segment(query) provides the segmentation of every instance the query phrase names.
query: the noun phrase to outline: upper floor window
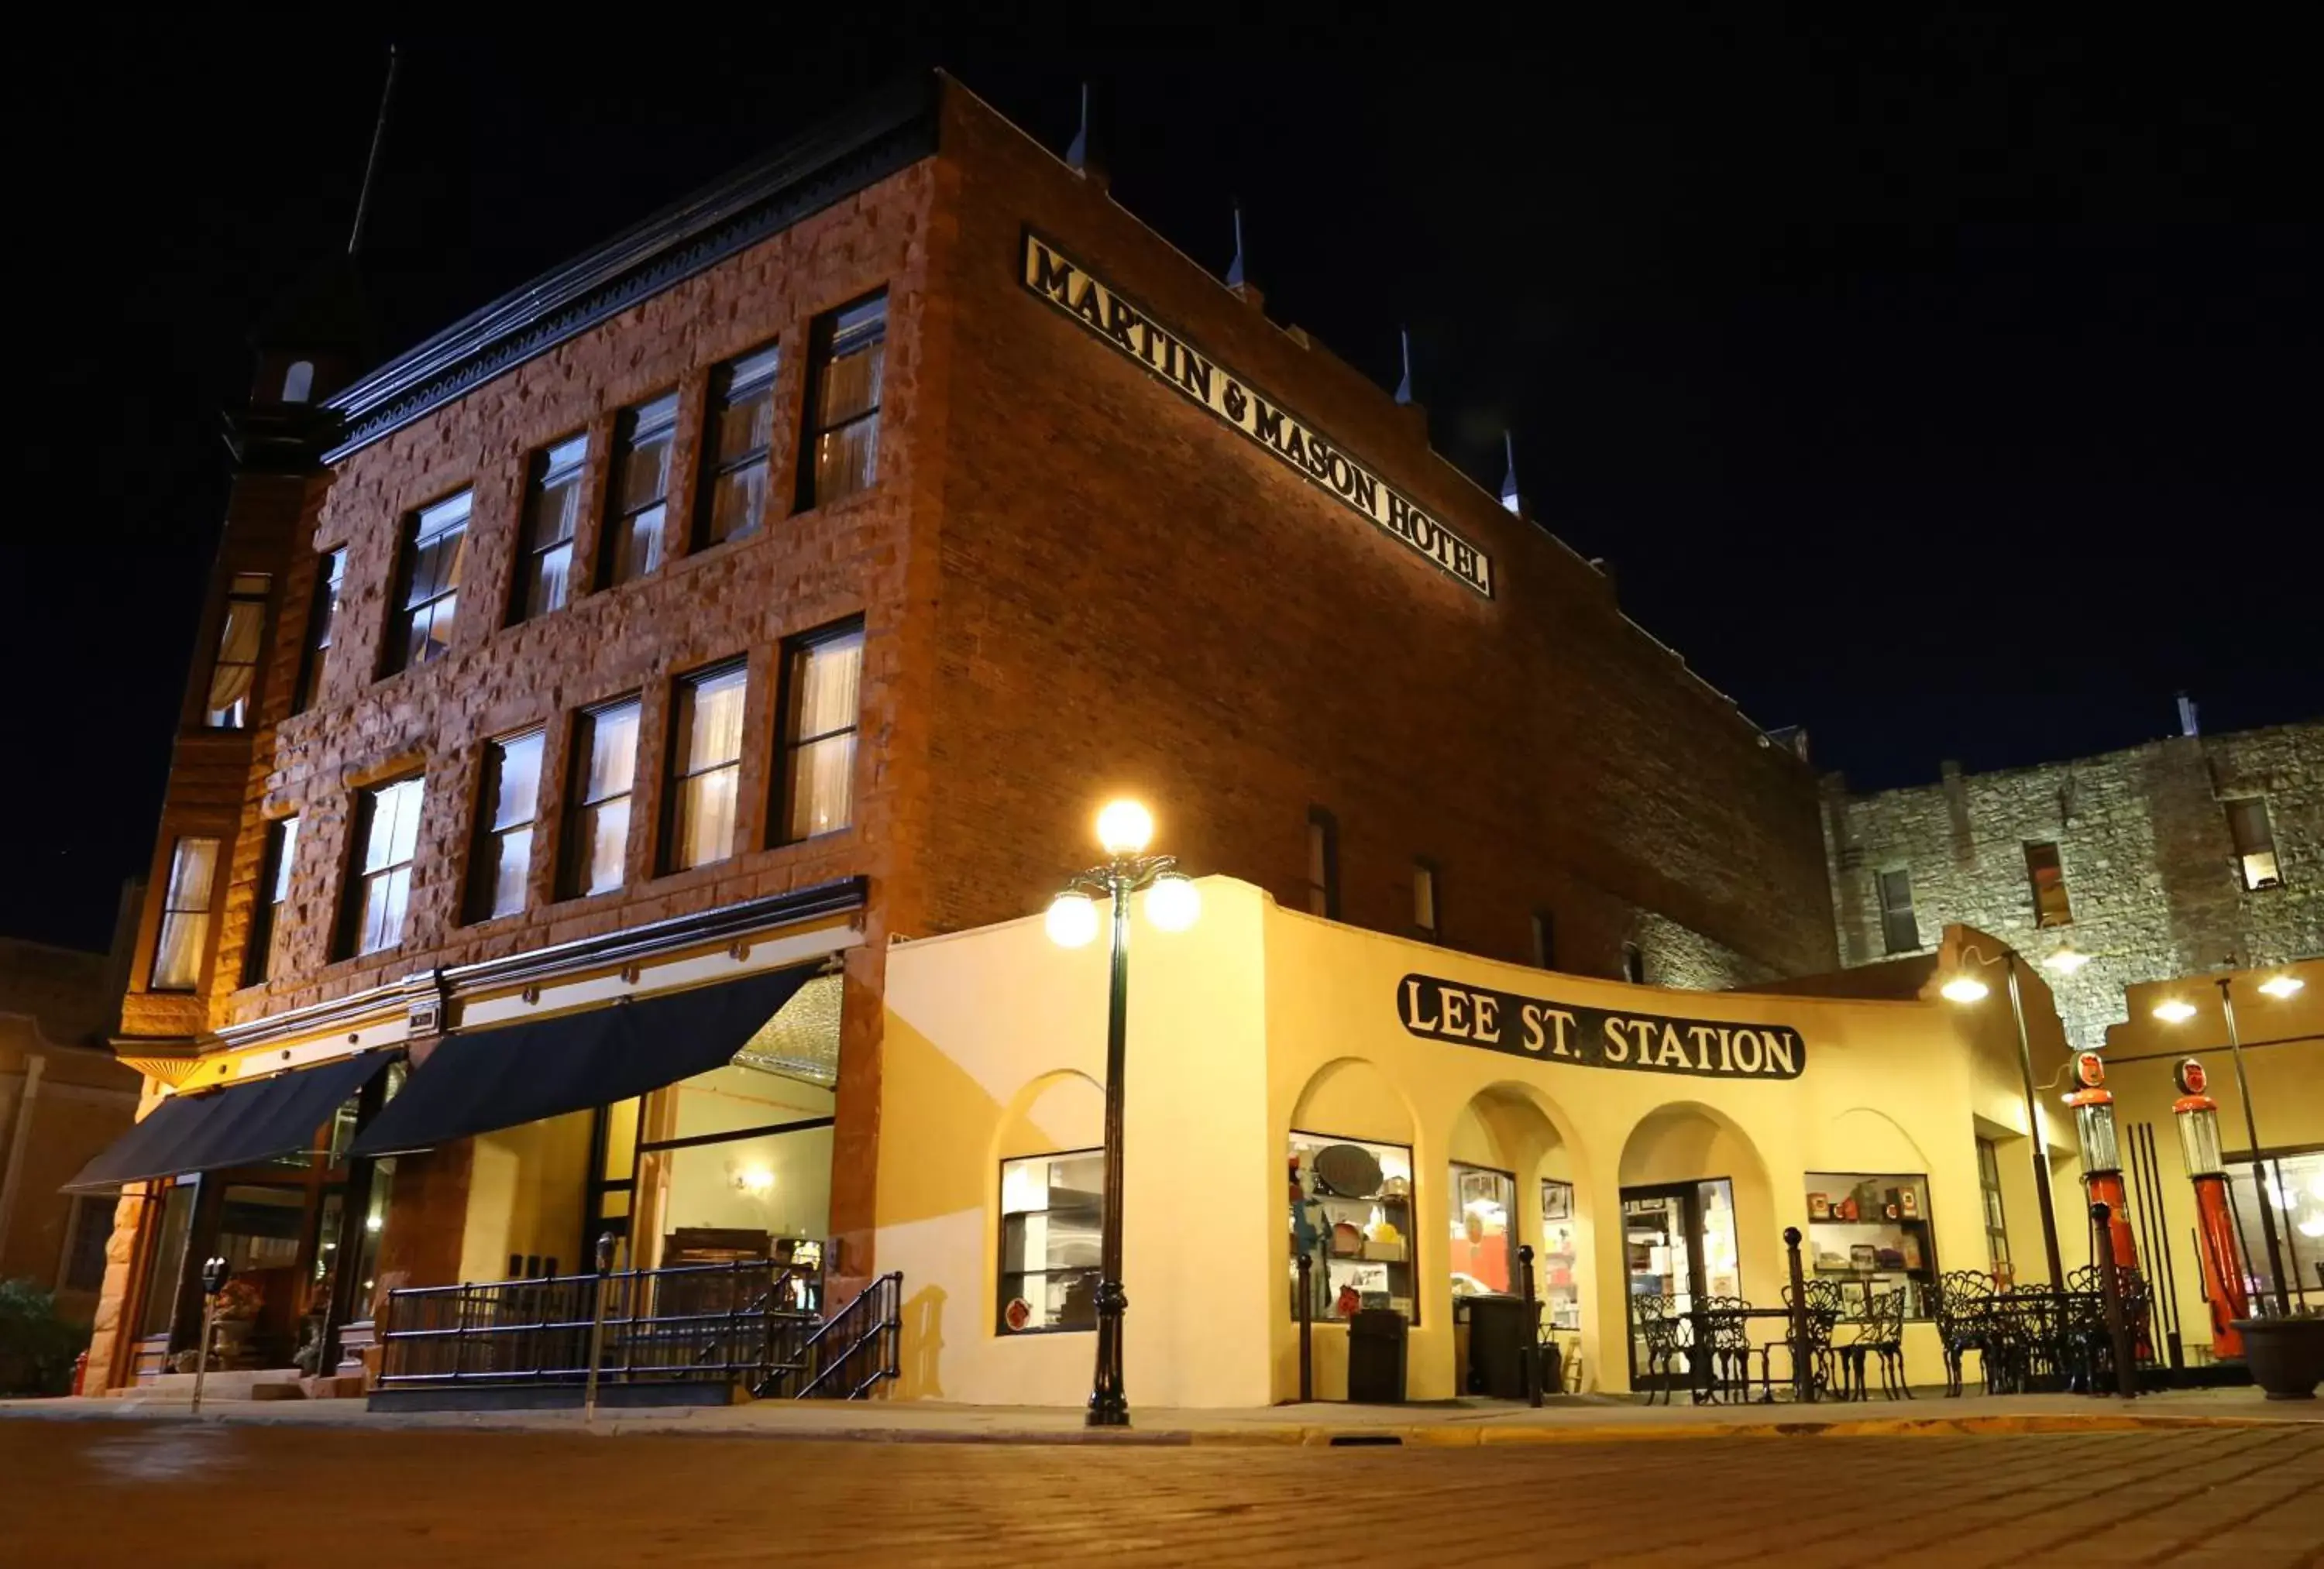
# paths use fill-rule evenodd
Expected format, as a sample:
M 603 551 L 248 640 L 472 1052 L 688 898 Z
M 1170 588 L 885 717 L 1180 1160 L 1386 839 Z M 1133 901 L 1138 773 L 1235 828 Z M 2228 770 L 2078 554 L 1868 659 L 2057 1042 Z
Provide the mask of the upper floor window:
M 2281 886 L 2282 876 L 2266 802 L 2262 796 L 2227 800 L 2225 806 L 2243 886 L 2249 891 Z
M 761 526 L 766 509 L 774 421 L 774 383 L 779 357 L 777 347 L 770 345 L 718 368 L 712 380 L 704 446 L 704 482 L 699 503 L 698 540 L 703 546 L 752 534 Z
M 299 826 L 298 817 L 286 817 L 267 824 L 264 858 L 244 959 L 244 985 L 257 985 L 280 976 L 287 926 L 284 917 L 290 894 Z
M 1886 953 L 1893 955 L 1913 952 L 1921 947 L 1909 870 L 1903 867 L 1877 872 L 1876 880 Z
M 583 896 L 618 888 L 623 881 L 640 727 L 640 702 L 634 695 L 584 711 L 576 721 L 560 885 L 563 897 Z
M 472 495 L 464 491 L 419 511 L 409 520 L 399 586 L 387 641 L 385 674 L 392 674 L 432 661 L 448 651 L 456 609 Z
M 343 957 L 365 954 L 398 947 L 403 940 L 417 843 L 423 787 L 423 778 L 414 775 L 360 792 L 341 950 Z
M 561 609 L 571 597 L 571 554 L 583 497 L 588 439 L 585 432 L 534 454 L 525 505 L 522 547 L 512 619 L 519 622 Z
M 795 640 L 788 649 L 785 751 L 788 762 L 781 821 L 783 839 L 787 843 L 844 829 L 852 823 L 852 802 L 863 632 L 860 626 Z
M 206 704 L 206 723 L 212 729 L 239 729 L 249 726 L 271 580 L 267 573 L 239 573 L 232 576 Z
M 2025 842 L 2024 851 L 2035 910 L 2037 929 L 2070 924 L 2072 917 L 2058 849 L 2054 842 Z
M 327 666 L 343 591 L 347 553 L 344 546 L 328 552 L 323 558 L 317 579 L 295 711 L 305 712 L 319 699 Z
M 1314 805 L 1309 812 L 1307 830 L 1307 908 L 1310 913 L 1335 920 L 1341 918 L 1337 821 L 1328 810 Z
M 287 404 L 304 404 L 310 399 L 315 368 L 310 361 L 300 360 L 291 363 L 286 371 L 281 393 L 281 401 Z
M 213 837 L 180 838 L 174 846 L 149 987 L 158 991 L 190 991 L 198 988 L 208 941 L 220 840 Z
M 602 582 L 608 588 L 644 577 L 658 570 L 665 555 L 672 452 L 678 396 L 673 391 L 624 412 L 618 422 L 613 482 L 603 553 Z
M 1643 985 L 1646 981 L 1646 962 L 1642 948 L 1636 942 L 1625 942 L 1621 949 L 1621 978 L 1629 984 Z
M 467 890 L 467 918 L 473 922 L 519 913 L 525 907 L 539 801 L 539 785 L 545 733 L 539 729 L 486 743 Z
M 678 685 L 671 745 L 669 831 L 665 837 L 666 870 L 677 871 L 724 860 L 733 849 L 747 671 L 743 661 L 736 660 L 683 679 Z
M 800 466 L 802 509 L 823 505 L 869 488 L 876 480 L 879 416 L 882 395 L 886 296 L 882 295 L 819 318 L 812 335 L 813 353 L 805 448 L 809 459 Z
M 1537 910 L 1533 913 L 1531 926 L 1533 963 L 1536 968 L 1545 969 L 1554 968 L 1555 952 L 1554 916 L 1548 910 Z
M 1436 867 L 1425 859 L 1414 862 L 1412 876 L 1413 923 L 1418 935 L 1429 941 L 1438 941 L 1441 936 Z

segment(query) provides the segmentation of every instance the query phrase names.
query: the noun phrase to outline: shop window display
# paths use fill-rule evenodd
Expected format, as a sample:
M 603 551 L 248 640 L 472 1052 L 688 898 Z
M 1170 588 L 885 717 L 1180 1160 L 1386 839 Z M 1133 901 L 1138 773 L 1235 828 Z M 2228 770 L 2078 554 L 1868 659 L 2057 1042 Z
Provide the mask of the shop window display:
M 1517 1289 L 1516 1252 L 1517 1242 L 1514 1216 L 1516 1180 L 1513 1174 L 1455 1162 L 1451 1167 L 1449 1263 L 1454 1297 L 1482 1293 L 1516 1294 Z
M 1314 1261 L 1310 1278 L 1314 1318 L 1346 1320 L 1361 1308 L 1388 1308 L 1418 1324 L 1410 1148 L 1296 1131 L 1289 1139 L 1290 1259 L 1294 1317 L 1297 1317 L 1297 1259 L 1303 1252 Z
M 1539 1256 L 1538 1290 L 1545 1326 L 1554 1330 L 1578 1332 L 1581 1326 L 1581 1302 L 1576 1270 L 1579 1259 L 1572 1183 L 1545 1178 L 1540 1183 L 1543 1244 Z
M 2276 1252 L 2283 1263 L 2292 1303 L 2324 1309 L 2324 1148 L 2264 1157 L 2264 1199 L 2276 1233 Z M 2249 1157 L 2233 1156 L 2226 1163 L 2234 1212 L 2239 1223 L 2250 1294 L 2255 1302 L 2272 1301 L 2276 1288 L 2261 1216 L 2262 1192 Z
M 1925 1174 L 1806 1173 L 1809 1266 L 1816 1276 L 1840 1285 L 1850 1317 L 1866 1316 L 1875 1297 L 1902 1289 L 1908 1317 L 1927 1317 L 1937 1272 Z
M 1001 1168 L 1001 1253 L 996 1326 L 1001 1334 L 1094 1329 L 1103 1216 L 1103 1152 L 1091 1150 L 1006 1161 Z

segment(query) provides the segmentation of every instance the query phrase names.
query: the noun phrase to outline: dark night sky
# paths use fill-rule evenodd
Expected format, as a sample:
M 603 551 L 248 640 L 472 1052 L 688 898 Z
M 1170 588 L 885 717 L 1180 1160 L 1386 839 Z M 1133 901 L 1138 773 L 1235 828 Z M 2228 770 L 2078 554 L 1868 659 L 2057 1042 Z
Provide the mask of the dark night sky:
M 1405 32 L 1275 28 L 1138 37 L 1081 26 L 1054 5 L 1047 29 L 815 35 L 771 23 L 698 50 L 702 21 L 599 42 L 576 27 L 552 42 L 393 29 L 265 41 L 126 29 L 57 49 L 10 103 L 21 248 L 39 271 L 16 316 L 19 491 L 0 593 L 0 662 L 20 673 L 9 766 L 1 770 L 0 932 L 101 948 L 120 879 L 145 865 L 225 484 L 217 411 L 244 392 L 253 318 L 345 242 L 389 36 L 407 48 L 367 264 L 390 351 L 715 175 L 909 63 L 941 63 L 1054 149 L 1071 136 L 1078 79 L 1093 78 L 1108 107 L 1116 197 L 1193 256 L 1223 270 L 1237 195 L 1269 308 L 1392 385 L 1397 324 L 1408 322 L 1438 448 L 1492 487 L 1506 422 L 1537 516 L 1580 551 L 1614 563 L 1628 610 L 1764 724 L 1807 724 L 1819 762 L 1867 786 L 1932 779 L 1943 757 L 1984 768 L 2118 748 L 2171 730 L 2172 692 L 2191 690 L 2213 730 L 2324 712 L 2318 592 L 2324 500 L 2317 472 L 2324 253 L 2295 41 L 2249 30 L 2137 38 L 2117 7 L 2102 38 L 1900 19 L 1886 6 L 1835 28 L 1627 9 L 1432 54 Z

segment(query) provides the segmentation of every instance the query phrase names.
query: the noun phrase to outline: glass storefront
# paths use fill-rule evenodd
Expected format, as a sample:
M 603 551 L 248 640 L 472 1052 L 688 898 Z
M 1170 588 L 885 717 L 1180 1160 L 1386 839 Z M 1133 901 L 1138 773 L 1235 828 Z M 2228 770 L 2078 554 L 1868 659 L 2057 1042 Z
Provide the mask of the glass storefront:
M 2226 1162 L 2233 1212 L 2240 1233 L 2251 1300 L 2273 1312 L 2275 1285 L 2260 1207 L 2264 1202 L 2273 1223 L 2291 1302 L 2324 1308 L 2324 1147 L 2267 1156 L 2260 1162 L 2258 1174 L 2249 1158 L 2228 1156 Z
M 1395 1310 L 1415 1324 L 1419 1321 L 1414 1252 L 1412 1160 L 1410 1148 L 1296 1131 L 1289 1136 L 1290 1258 L 1293 1316 L 1297 1316 L 1297 1261 L 1304 1252 L 1311 1261 L 1312 1312 L 1318 1321 L 1349 1318 L 1364 1308 Z
M 1732 1182 L 1723 1178 L 1621 1190 L 1628 1300 L 1632 1306 L 1631 1373 L 1633 1388 L 1649 1388 L 1647 1344 L 1638 1322 L 1641 1299 L 1651 1298 L 1667 1317 L 1677 1317 L 1692 1311 L 1698 1297 L 1738 1297 L 1741 1295 Z M 1667 1376 L 1684 1377 L 1683 1360 Z
M 1515 1215 L 1516 1179 L 1513 1173 L 1458 1163 L 1451 1164 L 1448 1197 L 1450 1211 L 1449 1263 L 1454 1297 L 1484 1293 L 1514 1294 L 1517 1290 L 1517 1232 Z
M 1849 1317 L 1868 1317 L 1873 1298 L 1901 1289 L 1907 1317 L 1927 1317 L 1938 1273 L 1931 1221 L 1928 1183 L 1925 1174 L 1806 1172 L 1807 1264 L 1814 1276 L 1840 1285 Z M 1998 1193 L 1992 1195 L 1988 1225 L 1998 1216 Z
M 1001 1173 L 1001 1260 L 997 1328 L 1003 1334 L 1093 1329 L 1096 1324 L 1095 1298 L 1100 1275 L 1103 1204 L 1103 1152 L 1084 1151 L 1004 1161 Z

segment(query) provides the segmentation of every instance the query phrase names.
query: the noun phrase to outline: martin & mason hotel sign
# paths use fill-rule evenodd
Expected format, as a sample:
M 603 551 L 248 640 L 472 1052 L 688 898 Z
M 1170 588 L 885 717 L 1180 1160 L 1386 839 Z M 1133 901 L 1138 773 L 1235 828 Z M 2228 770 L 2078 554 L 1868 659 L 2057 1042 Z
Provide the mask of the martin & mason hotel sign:
M 1483 552 L 1441 524 L 1333 442 L 1241 377 L 1205 356 L 1048 242 L 1028 230 L 1024 234 L 1021 280 L 1025 287 L 1188 399 L 1242 434 L 1377 527 L 1485 598 L 1492 598 L 1495 586 L 1493 562 Z
M 1397 1000 L 1400 1020 L 1408 1032 L 1424 1038 L 1579 1066 L 1730 1078 L 1788 1080 L 1798 1078 L 1805 1063 L 1805 1046 L 1797 1031 L 1780 1025 L 1748 1025 L 1606 1010 L 1556 1003 L 1412 973 L 1400 980 Z

